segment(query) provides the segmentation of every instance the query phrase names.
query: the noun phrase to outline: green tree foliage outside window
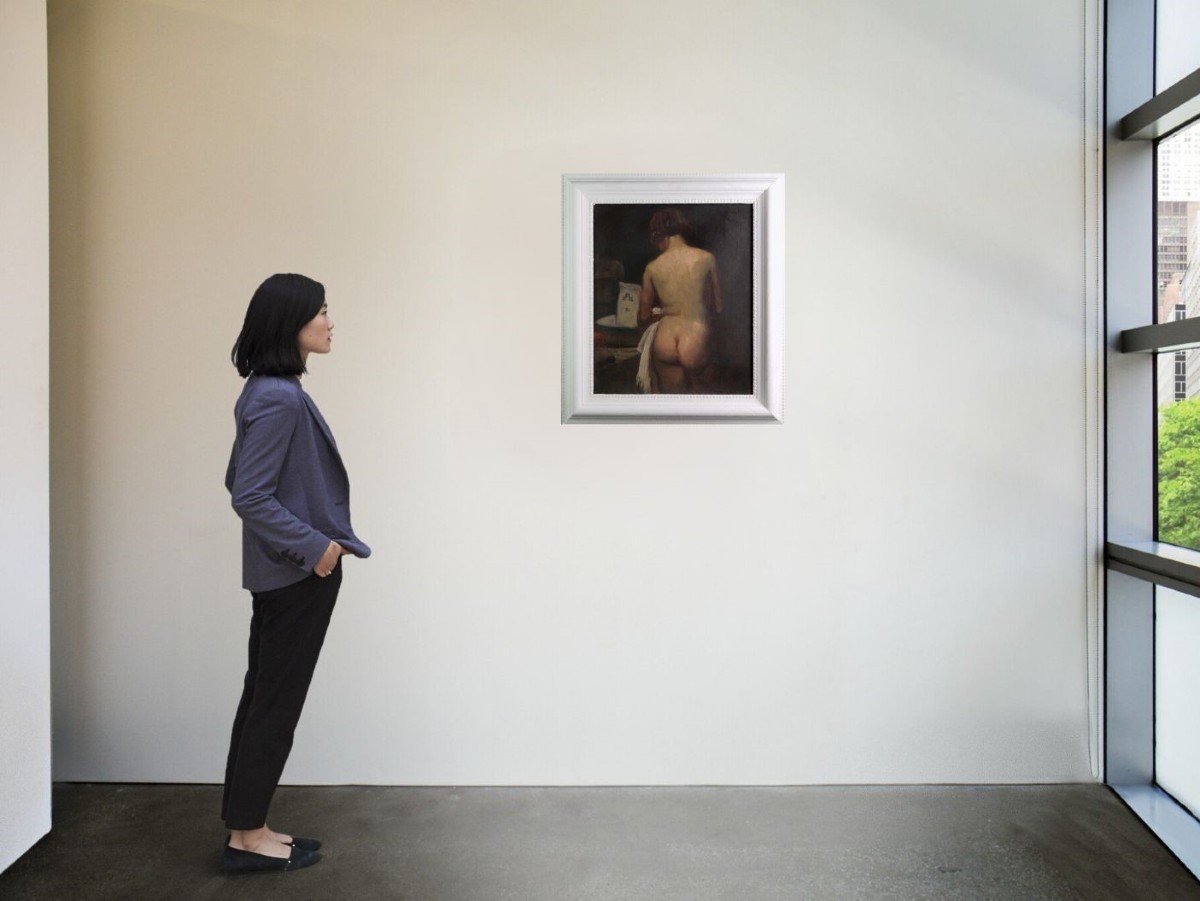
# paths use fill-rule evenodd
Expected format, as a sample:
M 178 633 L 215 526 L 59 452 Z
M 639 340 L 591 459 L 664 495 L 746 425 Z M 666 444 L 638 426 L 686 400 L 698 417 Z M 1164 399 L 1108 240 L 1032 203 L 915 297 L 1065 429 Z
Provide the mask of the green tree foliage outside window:
M 1159 507 L 1158 514 L 1159 541 L 1200 550 L 1200 396 L 1181 401 L 1159 411 L 1158 466 Z

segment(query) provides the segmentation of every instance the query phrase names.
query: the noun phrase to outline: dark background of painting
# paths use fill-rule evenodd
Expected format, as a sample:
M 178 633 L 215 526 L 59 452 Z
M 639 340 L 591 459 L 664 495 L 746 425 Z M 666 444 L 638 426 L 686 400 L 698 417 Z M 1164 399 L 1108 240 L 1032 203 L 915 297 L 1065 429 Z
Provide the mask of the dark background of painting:
M 722 393 L 751 394 L 753 385 L 752 376 L 752 204 L 614 204 L 596 203 L 593 208 L 593 248 L 595 260 L 615 259 L 624 265 L 623 281 L 641 285 L 646 265 L 660 254 L 650 242 L 648 225 L 651 215 L 657 210 L 669 207 L 680 208 L 695 227 L 695 238 L 689 243 L 714 253 L 723 294 L 724 312 L 716 318 L 714 360 L 719 369 L 716 391 Z M 615 371 L 597 362 L 593 383 L 593 393 L 637 393 L 635 360 L 631 368 L 627 362 Z M 611 308 L 601 309 L 598 296 L 594 319 L 611 312 Z

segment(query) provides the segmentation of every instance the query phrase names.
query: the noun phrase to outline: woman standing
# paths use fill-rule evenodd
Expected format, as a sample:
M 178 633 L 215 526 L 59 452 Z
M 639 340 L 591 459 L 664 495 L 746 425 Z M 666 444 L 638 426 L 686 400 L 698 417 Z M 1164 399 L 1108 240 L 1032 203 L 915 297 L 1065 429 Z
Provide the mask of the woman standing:
M 309 353 L 330 353 L 333 328 L 322 284 L 298 274 L 274 274 L 254 292 L 231 357 L 245 384 L 235 407 L 236 435 L 224 483 L 243 525 L 242 585 L 252 594 L 248 668 L 233 725 L 222 802 L 222 817 L 230 832 L 221 863 L 226 872 L 299 869 L 318 863 L 320 842 L 273 831 L 266 824 L 267 811 L 285 764 L 342 580 L 342 554 L 367 558 L 372 550 L 354 534 L 350 521 L 348 478 L 329 427 L 300 383 Z

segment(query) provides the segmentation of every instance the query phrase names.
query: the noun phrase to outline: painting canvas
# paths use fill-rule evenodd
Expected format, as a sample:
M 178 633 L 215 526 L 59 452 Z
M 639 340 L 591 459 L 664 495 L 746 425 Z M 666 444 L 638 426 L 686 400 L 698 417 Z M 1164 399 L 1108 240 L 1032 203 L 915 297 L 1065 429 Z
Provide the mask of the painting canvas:
M 782 175 L 684 176 L 595 176 L 564 176 L 563 422 L 642 419 L 782 419 Z
M 592 390 L 594 394 L 751 394 L 753 388 L 752 207 L 749 203 L 661 204 L 597 203 L 593 209 L 593 359 Z

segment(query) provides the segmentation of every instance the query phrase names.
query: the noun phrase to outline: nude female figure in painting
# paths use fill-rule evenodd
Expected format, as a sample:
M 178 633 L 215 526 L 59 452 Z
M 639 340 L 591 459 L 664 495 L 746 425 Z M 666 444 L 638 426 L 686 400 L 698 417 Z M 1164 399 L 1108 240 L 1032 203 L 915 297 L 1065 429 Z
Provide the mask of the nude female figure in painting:
M 678 208 L 656 210 L 649 222 L 650 240 L 661 252 L 645 269 L 638 313 L 638 325 L 644 327 L 658 320 L 659 325 L 653 341 L 652 359 L 662 393 L 707 393 L 711 388 L 710 378 L 713 349 L 713 317 L 722 312 L 722 298 L 714 254 L 688 243 L 694 238 L 692 225 Z

